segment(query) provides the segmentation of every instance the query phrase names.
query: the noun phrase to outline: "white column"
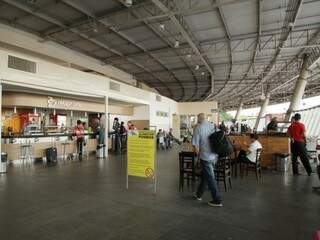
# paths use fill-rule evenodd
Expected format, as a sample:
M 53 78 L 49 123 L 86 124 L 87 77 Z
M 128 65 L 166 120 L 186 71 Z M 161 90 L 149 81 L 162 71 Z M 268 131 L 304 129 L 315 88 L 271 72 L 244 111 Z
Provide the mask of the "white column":
M 108 126 L 108 122 L 109 118 L 108 113 L 108 96 L 105 96 L 105 108 L 104 112 L 105 116 L 104 120 L 105 122 L 104 121 L 105 131 L 105 156 L 107 159 L 108 155 L 108 140 L 109 142 L 108 133 L 109 131 Z
M 254 130 L 255 128 L 256 132 L 259 125 L 260 119 L 265 115 L 266 109 L 269 103 L 270 97 L 270 93 L 267 93 L 265 98 L 261 106 L 260 111 L 255 123 Z
M 235 116 L 235 120 L 237 121 L 240 115 L 241 109 L 242 111 L 243 104 L 243 100 L 241 99 L 240 103 Z
M 1 132 L 2 128 L 2 83 L 0 83 L 0 133 L 1 131 L 0 136 L 0 156 L 2 152 L 2 130 Z M 1 158 L 0 160 L 1 162 Z
M 286 113 L 285 120 L 287 122 L 289 121 L 291 116 L 292 112 L 298 110 L 300 102 L 303 96 L 307 82 L 307 80 L 309 73 L 306 59 L 308 58 L 306 56 L 303 61 L 302 67 L 294 89 L 293 95 L 292 95 L 289 107 Z

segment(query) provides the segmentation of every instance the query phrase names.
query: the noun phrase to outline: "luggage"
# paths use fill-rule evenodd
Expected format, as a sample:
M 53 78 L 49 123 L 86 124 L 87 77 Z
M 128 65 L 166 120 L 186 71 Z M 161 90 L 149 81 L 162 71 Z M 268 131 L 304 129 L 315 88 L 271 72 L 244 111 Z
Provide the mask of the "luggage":
M 219 157 L 225 157 L 230 156 L 233 152 L 233 146 L 230 140 L 225 134 L 223 131 L 219 131 L 212 133 L 209 137 L 209 141 L 210 147 L 212 152 L 218 154 Z
M 56 165 L 57 163 L 57 157 L 58 159 L 57 153 L 57 149 L 56 147 L 46 148 L 46 153 L 47 165 L 52 166 L 52 165 Z

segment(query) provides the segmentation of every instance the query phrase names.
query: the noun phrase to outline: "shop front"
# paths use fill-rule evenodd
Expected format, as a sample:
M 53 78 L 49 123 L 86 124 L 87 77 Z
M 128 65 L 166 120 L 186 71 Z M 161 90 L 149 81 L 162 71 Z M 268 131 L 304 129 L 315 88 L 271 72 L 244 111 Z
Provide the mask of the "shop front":
M 79 119 L 84 125 L 84 140 L 85 144 L 84 149 L 85 154 L 96 150 L 98 137 L 97 130 L 100 118 L 104 112 L 105 108 L 104 99 L 97 99 L 81 97 L 70 97 L 48 94 L 37 94 L 26 92 L 3 91 L 2 96 L 2 152 L 7 152 L 9 161 L 20 161 L 26 158 L 41 159 L 46 156 L 45 152 L 47 148 L 53 147 L 57 147 L 58 157 L 77 153 L 76 140 L 74 129 Z

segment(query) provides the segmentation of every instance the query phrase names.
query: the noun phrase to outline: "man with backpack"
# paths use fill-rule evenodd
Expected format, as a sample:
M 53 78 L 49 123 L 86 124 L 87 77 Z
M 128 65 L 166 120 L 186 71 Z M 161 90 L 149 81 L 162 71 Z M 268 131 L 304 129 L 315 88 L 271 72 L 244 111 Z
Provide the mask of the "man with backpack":
M 222 204 L 220 192 L 218 188 L 217 182 L 214 175 L 214 166 L 218 159 L 217 155 L 211 151 L 210 146 L 209 140 L 209 136 L 214 133 L 216 129 L 214 125 L 206 121 L 204 113 L 200 113 L 198 116 L 198 126 L 194 129 L 194 133 L 192 142 L 194 146 L 200 162 L 202 169 L 201 180 L 196 193 L 195 192 L 194 198 L 201 202 L 202 196 L 204 192 L 207 184 L 212 196 L 212 200 L 208 202 L 208 205 L 214 207 L 222 207 Z

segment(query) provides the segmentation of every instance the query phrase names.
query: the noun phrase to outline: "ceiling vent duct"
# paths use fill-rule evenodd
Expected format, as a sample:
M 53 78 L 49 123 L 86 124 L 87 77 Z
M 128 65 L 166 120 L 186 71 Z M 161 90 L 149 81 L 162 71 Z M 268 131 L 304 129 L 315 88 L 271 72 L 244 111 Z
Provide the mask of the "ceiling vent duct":
M 110 90 L 116 91 L 120 92 L 120 84 L 115 82 L 110 81 L 110 85 L 109 86 Z
M 36 73 L 36 62 L 31 61 L 21 58 L 20 58 L 13 56 L 9 55 L 8 58 L 8 68 L 9 68 L 13 69 L 27 72 L 32 73 Z

